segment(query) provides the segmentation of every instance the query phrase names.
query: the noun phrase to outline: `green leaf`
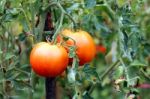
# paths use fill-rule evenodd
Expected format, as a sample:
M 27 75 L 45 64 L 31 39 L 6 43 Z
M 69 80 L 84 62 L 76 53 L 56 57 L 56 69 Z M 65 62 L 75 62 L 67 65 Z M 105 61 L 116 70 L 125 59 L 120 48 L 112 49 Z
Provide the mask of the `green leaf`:
M 0 54 L 4 53 L 3 52 L 0 48 Z
M 13 9 L 7 9 L 3 17 L 3 21 L 9 22 L 15 20 L 13 19 L 17 18 L 18 15 L 20 11 L 19 11 L 15 8 L 11 8 Z
M 139 90 L 135 88 L 133 88 L 132 87 L 131 92 L 137 94 L 139 93 Z
M 123 74 L 124 73 L 124 69 L 123 66 L 119 66 L 114 72 L 114 74 L 113 78 L 116 79 L 120 78 Z
M 1 2 L 0 0 L 0 13 L 3 13 L 4 12 L 4 8 L 6 3 L 6 0 L 2 0 Z
M 129 78 L 127 82 L 129 86 L 134 86 L 138 83 L 136 82 L 141 78 L 138 76 L 137 75 L 139 71 L 139 68 L 131 67 L 127 69 L 128 78 Z
M 4 99 L 4 97 L 2 93 L 0 93 L 0 99 Z
M 129 65 L 133 66 L 142 67 L 145 66 L 143 67 L 148 66 L 147 64 L 143 63 L 138 60 L 135 60 Z
M 121 7 L 124 5 L 125 1 L 126 0 L 119 0 L 117 1 L 120 8 Z
M 32 90 L 31 84 L 30 86 L 29 82 L 26 81 L 29 79 L 24 79 L 26 80 L 12 80 L 12 84 L 15 88 L 17 90 L 21 90 L 19 91 L 24 90 L 25 87 L 31 88 Z
M 128 48 L 128 36 L 125 30 L 122 31 L 123 35 L 124 45 L 124 50 L 126 51 Z
M 20 21 L 23 27 L 23 29 L 25 32 L 29 32 L 30 31 L 27 21 L 26 22 L 25 17 L 21 17 Z
M 96 0 L 85 0 L 85 4 L 86 8 L 93 8 L 96 4 Z
M 82 71 L 85 75 L 84 78 L 89 81 L 93 83 L 97 82 L 97 80 L 98 82 L 97 77 L 100 81 L 99 76 L 97 72 L 95 67 L 92 67 L 88 64 L 84 65 L 84 68 L 82 70 Z
M 68 8 L 67 7 L 67 12 L 70 13 L 75 10 L 79 8 L 79 4 L 77 3 L 74 4 Z
M 17 78 L 17 77 L 22 73 L 18 72 L 11 70 L 12 71 L 7 71 L 6 76 L 7 81 L 8 80 L 12 80 Z
M 15 57 L 15 55 L 11 53 L 6 53 L 5 60 L 8 60 L 14 57 Z
M 26 37 L 27 36 L 23 33 L 19 34 L 19 39 L 20 41 L 24 41 Z
M 76 73 L 75 69 L 69 68 L 68 69 L 68 75 L 67 76 L 69 84 L 70 83 L 74 83 L 76 80 Z
M 9 22 L 13 20 L 15 17 L 10 14 L 5 14 L 3 18 L 3 21 Z
M 82 71 L 85 73 L 90 74 L 95 74 L 96 68 L 94 67 L 90 67 L 89 65 L 85 65 Z
M 104 12 L 109 16 L 111 20 L 112 20 L 116 19 L 114 18 L 114 14 L 112 10 L 110 10 L 109 6 L 105 5 L 100 5 L 95 7 L 96 9 Z
M 19 14 L 19 10 L 18 10 L 15 8 L 11 9 L 6 10 L 6 14 L 16 15 Z
M 89 92 L 85 92 L 83 95 L 83 99 L 95 99 L 91 97 L 88 93 Z

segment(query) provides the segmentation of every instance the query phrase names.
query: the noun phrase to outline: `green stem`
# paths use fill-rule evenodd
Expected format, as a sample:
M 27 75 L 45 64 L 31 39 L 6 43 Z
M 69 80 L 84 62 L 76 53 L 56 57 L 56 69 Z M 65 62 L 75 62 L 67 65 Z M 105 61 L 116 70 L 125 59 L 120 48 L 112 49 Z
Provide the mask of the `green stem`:
M 26 14 L 24 10 L 25 9 L 19 8 L 15 8 L 23 12 L 25 19 L 28 25 L 29 30 L 31 30 L 30 24 L 30 20 Z
M 97 84 L 93 84 L 89 90 L 88 93 L 91 94 L 95 88 Z
M 49 3 L 47 7 L 44 9 L 43 8 L 44 11 L 48 10 L 51 6 L 57 5 L 57 2 L 53 2 Z
M 6 90 L 6 81 L 7 80 L 3 79 L 3 86 L 2 84 L 3 88 L 3 90 L 4 96 L 3 94 L 4 99 L 8 99 L 8 96 Z
M 34 6 L 33 8 L 32 4 L 30 4 L 31 16 L 31 20 L 32 18 L 31 22 L 32 34 L 36 33 L 35 32 L 34 30 L 35 26 L 35 18 L 34 14 L 35 16 L 34 10 Z
M 78 65 L 75 65 L 79 63 L 78 56 L 76 54 L 73 58 L 72 68 L 75 69 L 76 69 L 76 66 Z M 76 52 L 76 47 L 75 50 Z
M 64 9 L 61 5 L 60 2 L 56 2 L 58 3 L 53 3 L 55 4 L 60 8 L 61 12 L 61 16 L 58 27 L 55 33 L 54 34 L 53 38 L 52 36 L 52 41 L 55 45 L 56 41 L 56 38 L 59 33 L 60 29 L 61 29 L 64 17 L 64 15 L 67 15 L 73 23 L 75 27 L 77 26 L 75 21 L 74 20 Z
M 77 25 L 75 21 L 72 17 L 72 16 L 68 14 L 59 2 L 58 1 L 57 5 L 66 16 L 68 16 L 68 17 L 73 23 L 75 30 L 77 26 Z
M 34 8 L 33 6 L 32 3 L 30 3 L 31 17 L 32 20 L 31 20 L 31 30 L 33 35 L 35 35 L 35 32 L 34 29 L 35 29 L 35 13 L 34 13 Z M 31 77 L 30 77 L 30 86 L 32 87 L 32 91 L 31 88 L 28 88 L 29 89 L 29 99 L 33 99 L 34 97 L 33 97 L 33 90 L 34 90 L 34 87 L 35 86 L 34 83 L 35 82 L 34 79 L 35 79 L 33 71 L 31 71 Z M 27 72 L 21 71 L 21 70 L 18 71 L 26 73 Z M 32 44 L 31 45 L 33 46 Z M 33 43 L 33 42 L 32 42 Z
M 120 60 L 118 60 L 113 64 L 101 75 L 100 79 L 102 80 L 107 76 L 105 75 L 109 75 L 107 74 L 114 69 L 118 64 L 119 62 L 120 64 Z
M 120 62 L 120 60 L 118 60 L 113 64 L 100 76 L 99 77 L 100 80 L 102 81 L 116 66 L 118 66 L 118 65 Z M 92 85 L 88 92 L 90 95 L 92 93 L 97 84 L 93 84 L 95 85 Z
M 35 90 L 35 76 L 32 70 L 31 73 L 31 78 L 30 76 L 31 80 L 30 78 L 30 84 L 32 88 L 32 91 L 30 87 L 29 89 L 29 99 L 33 99 L 34 98 L 33 95 L 33 90 Z
M 58 25 L 57 29 L 52 38 L 52 41 L 55 45 L 56 41 L 56 38 L 58 35 L 62 26 L 63 21 L 64 17 L 64 13 L 62 11 L 61 16 L 59 26 Z
M 141 74 L 147 79 L 150 80 L 149 74 L 148 76 L 143 70 L 140 70 Z
M 22 70 L 15 67 L 14 70 L 15 70 L 24 74 L 28 75 L 28 72 Z
M 71 39 L 73 41 L 73 45 L 70 46 L 76 46 L 76 41 L 72 38 L 68 36 L 63 35 L 65 34 L 61 34 L 59 35 L 68 39 L 66 40 Z
M 130 78 L 129 77 L 127 68 L 123 60 L 122 59 L 121 57 L 120 60 L 120 61 L 125 71 L 125 75 L 128 83 L 130 82 Z M 128 86 L 129 88 L 129 83 Z
M 43 38 L 42 38 L 43 37 L 42 35 L 44 31 L 45 18 L 46 19 L 46 13 L 43 13 L 40 15 L 40 21 L 38 26 L 38 33 L 34 35 L 36 36 L 36 40 L 38 40 L 36 41 L 37 42 L 37 41 L 41 41 Z M 39 36 L 38 36 L 39 35 Z M 38 38 L 39 37 L 39 38 Z

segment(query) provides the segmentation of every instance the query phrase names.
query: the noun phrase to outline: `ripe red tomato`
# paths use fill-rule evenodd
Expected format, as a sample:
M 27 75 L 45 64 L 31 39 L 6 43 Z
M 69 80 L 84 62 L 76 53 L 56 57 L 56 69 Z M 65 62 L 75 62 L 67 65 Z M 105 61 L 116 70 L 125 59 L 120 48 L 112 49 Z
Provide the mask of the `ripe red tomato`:
M 73 38 L 68 40 L 65 42 L 69 45 L 74 45 L 73 39 L 74 41 L 75 39 L 76 44 L 75 44 L 77 48 L 76 53 L 79 59 L 79 65 L 84 65 L 85 63 L 89 63 L 95 56 L 96 52 L 96 48 L 93 38 L 89 35 L 90 34 L 86 32 L 81 30 L 77 31 L 75 31 L 75 32 L 68 29 L 66 29 L 61 32 L 62 34 L 71 38 Z M 58 39 L 60 39 L 59 37 Z
M 96 48 L 96 52 L 99 53 L 105 54 L 106 52 L 106 48 L 102 45 L 97 45 Z
M 52 45 L 49 43 L 43 42 L 39 42 L 41 43 L 36 44 L 33 48 L 30 54 L 30 63 L 32 67 L 32 68 L 35 72 L 36 73 L 41 76 L 48 77 L 54 77 L 60 75 L 66 68 L 68 64 L 68 54 L 65 49 L 65 48 L 59 45 Z

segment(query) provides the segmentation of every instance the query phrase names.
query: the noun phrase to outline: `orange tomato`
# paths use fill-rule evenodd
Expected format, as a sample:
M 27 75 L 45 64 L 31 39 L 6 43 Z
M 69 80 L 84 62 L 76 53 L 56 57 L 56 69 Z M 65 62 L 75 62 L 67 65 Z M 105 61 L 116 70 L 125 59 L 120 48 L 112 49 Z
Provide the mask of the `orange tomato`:
M 84 65 L 85 63 L 89 63 L 95 56 L 96 52 L 96 48 L 93 38 L 89 35 L 90 34 L 86 32 L 81 30 L 75 31 L 75 32 L 68 29 L 64 29 L 61 33 L 64 35 L 69 37 L 73 39 L 71 39 L 67 40 L 66 43 L 71 46 L 72 45 L 74 45 L 74 41 L 75 41 L 75 45 L 77 48 L 76 53 L 79 59 L 79 63 L 80 65 Z M 59 40 L 61 39 L 59 38 L 58 38 Z
M 36 44 L 33 48 L 30 54 L 30 63 L 34 72 L 41 76 L 48 77 L 55 77 L 61 74 L 66 68 L 68 64 L 68 54 L 65 49 L 65 48 L 59 45 L 52 45 L 49 43 L 43 42 L 39 42 L 41 43 Z

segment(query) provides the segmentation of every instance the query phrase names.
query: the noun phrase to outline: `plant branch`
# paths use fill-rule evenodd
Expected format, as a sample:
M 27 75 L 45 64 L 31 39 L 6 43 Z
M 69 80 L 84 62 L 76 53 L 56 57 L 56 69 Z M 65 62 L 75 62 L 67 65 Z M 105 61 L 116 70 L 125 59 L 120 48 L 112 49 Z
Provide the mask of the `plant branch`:
M 142 70 L 140 70 L 141 74 L 147 79 L 150 80 L 150 77 Z
M 44 32 L 43 29 L 44 31 L 44 26 L 46 17 L 46 13 L 42 13 L 40 16 L 40 21 L 38 27 L 39 32 L 38 30 L 39 34 L 39 38 L 38 41 L 41 41 L 42 39 L 42 33 Z M 36 36 L 36 40 L 38 36 L 38 35 L 37 33 Z
M 128 73 L 128 71 L 126 65 L 125 65 L 123 60 L 122 59 L 121 57 L 120 60 L 120 61 L 123 66 L 123 67 L 125 71 L 125 74 L 128 84 L 130 80 Z
M 120 64 L 120 60 L 118 60 L 113 64 L 101 75 L 100 79 L 103 80 L 106 76 L 107 75 L 111 72 L 110 71 L 114 70 L 112 69 L 116 67 L 119 62 Z
M 77 25 L 75 21 L 72 17 L 72 16 L 68 14 L 59 2 L 58 1 L 57 5 L 66 16 L 68 16 L 69 19 L 73 22 L 74 26 L 75 30 L 77 26 Z
M 31 30 L 30 24 L 30 20 L 25 11 L 23 10 L 25 9 L 19 8 L 15 8 L 23 12 L 25 19 L 28 25 L 29 30 Z M 33 19 L 33 21 L 34 21 L 34 20 Z
M 113 64 L 100 76 L 99 75 L 99 79 L 102 81 L 114 68 L 120 63 L 120 60 L 118 60 Z M 93 84 L 95 85 L 92 85 L 88 92 L 90 95 L 92 93 L 97 84 Z
M 56 38 L 58 35 L 62 25 L 64 17 L 64 13 L 62 11 L 61 15 L 60 22 L 58 27 L 52 38 L 52 41 L 55 45 L 56 41 Z
M 61 15 L 59 24 L 57 29 L 52 38 L 52 41 L 55 45 L 56 42 L 56 38 L 62 26 L 63 21 L 64 17 L 64 15 L 68 16 L 69 19 L 73 22 L 75 30 L 77 26 L 75 21 L 64 9 L 60 3 L 61 2 L 56 2 L 58 3 L 53 3 L 56 4 L 58 6 L 61 11 Z

